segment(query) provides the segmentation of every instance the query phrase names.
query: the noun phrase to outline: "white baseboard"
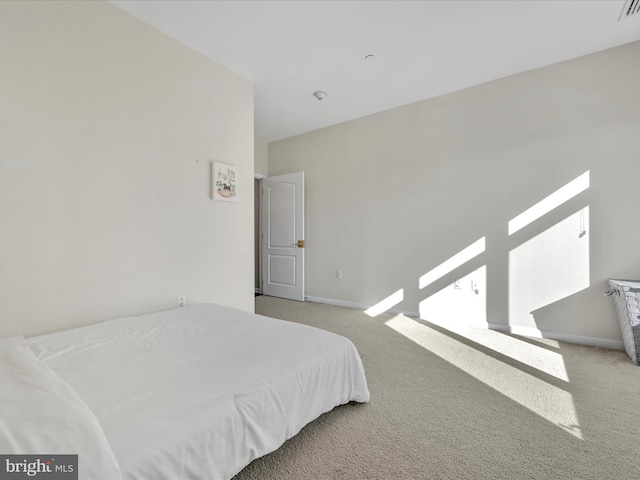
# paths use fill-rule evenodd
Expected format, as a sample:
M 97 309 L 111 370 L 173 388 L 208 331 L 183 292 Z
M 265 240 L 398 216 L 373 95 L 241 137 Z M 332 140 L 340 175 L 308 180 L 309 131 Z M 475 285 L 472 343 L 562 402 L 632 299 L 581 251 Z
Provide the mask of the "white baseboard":
M 589 346 L 618 350 L 624 350 L 624 345 L 622 340 L 615 340 L 564 333 L 545 330 L 540 330 L 535 328 L 501 324 L 489 323 L 488 328 L 494 330 L 502 331 L 519 335 L 538 338 L 543 338 Z
M 372 307 L 372 305 L 369 305 L 346 301 L 309 296 L 305 296 L 305 299 L 312 302 L 332 305 L 362 310 L 366 310 Z M 397 309 L 389 309 L 384 313 L 389 313 L 399 315 L 404 315 L 410 317 L 419 317 L 419 313 Z
M 622 340 L 614 340 L 550 331 L 542 331 L 536 328 L 490 323 L 480 325 L 473 325 L 475 327 L 501 331 L 536 338 L 545 338 L 553 340 L 589 346 L 618 350 L 624 350 L 624 345 Z M 305 296 L 305 299 L 312 302 L 362 310 L 363 311 L 368 309 L 373 305 L 368 305 L 354 302 L 311 296 Z M 409 317 L 420 318 L 419 312 L 415 312 L 397 309 L 390 309 L 386 313 L 405 315 Z

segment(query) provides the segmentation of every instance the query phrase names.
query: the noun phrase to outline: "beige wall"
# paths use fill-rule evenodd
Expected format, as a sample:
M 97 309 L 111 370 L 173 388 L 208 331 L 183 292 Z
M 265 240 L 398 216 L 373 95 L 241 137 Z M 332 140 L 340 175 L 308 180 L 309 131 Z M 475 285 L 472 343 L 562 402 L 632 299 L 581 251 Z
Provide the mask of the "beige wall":
M 268 173 L 268 143 L 260 140 L 255 140 L 254 145 L 254 168 L 256 174 L 266 176 Z
M 620 336 L 611 299 L 604 297 L 607 277 L 640 278 L 640 257 L 637 250 L 640 227 L 635 209 L 640 175 L 640 97 L 635 93 L 640 79 L 640 42 L 500 80 L 269 144 L 269 175 L 305 170 L 306 180 L 306 294 L 312 298 L 365 307 L 389 297 L 405 299 L 393 308 L 436 321 L 471 321 L 524 333 L 536 332 L 580 342 L 620 347 Z M 515 217 L 576 178 L 584 188 L 584 173 L 588 172 L 588 187 L 542 217 L 510 235 L 507 224 Z M 486 248 L 451 272 L 427 282 L 423 276 L 470 245 L 482 246 Z M 343 280 L 336 279 L 337 269 L 343 270 Z
M 188 302 L 217 302 L 253 311 L 253 96 L 251 83 L 192 51 L 106 2 L 0 2 L 0 263 L 0 334 L 31 335 L 114 317 L 175 307 L 178 294 L 186 294 Z M 214 201 L 210 198 L 210 175 L 212 159 L 235 164 L 239 171 L 240 203 L 233 204 Z

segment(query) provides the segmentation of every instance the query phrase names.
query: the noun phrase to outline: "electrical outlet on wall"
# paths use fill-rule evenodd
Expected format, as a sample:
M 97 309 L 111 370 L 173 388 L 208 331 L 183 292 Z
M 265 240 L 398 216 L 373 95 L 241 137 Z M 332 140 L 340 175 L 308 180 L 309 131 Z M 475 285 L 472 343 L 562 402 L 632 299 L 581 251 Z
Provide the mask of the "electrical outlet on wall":
M 179 295 L 177 298 L 177 303 L 178 309 L 187 305 L 186 295 Z

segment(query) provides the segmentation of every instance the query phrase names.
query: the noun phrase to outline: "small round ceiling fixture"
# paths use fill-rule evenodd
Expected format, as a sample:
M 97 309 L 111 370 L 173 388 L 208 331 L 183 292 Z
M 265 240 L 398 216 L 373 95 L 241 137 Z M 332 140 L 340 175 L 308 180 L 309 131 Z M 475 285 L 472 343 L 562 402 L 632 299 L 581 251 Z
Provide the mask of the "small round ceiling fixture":
M 327 92 L 322 91 L 318 90 L 319 91 L 315 91 L 313 94 L 319 101 L 323 101 L 326 97 L 328 95 Z

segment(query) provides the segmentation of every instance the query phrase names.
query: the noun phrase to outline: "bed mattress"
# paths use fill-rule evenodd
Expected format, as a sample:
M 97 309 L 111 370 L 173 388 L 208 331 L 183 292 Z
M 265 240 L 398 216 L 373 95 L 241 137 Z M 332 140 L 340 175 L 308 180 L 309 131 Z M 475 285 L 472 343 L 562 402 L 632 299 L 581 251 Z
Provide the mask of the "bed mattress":
M 113 320 L 93 325 L 31 338 L 26 342 L 38 361 L 65 383 L 96 418 L 112 451 L 122 479 L 230 479 L 254 459 L 273 451 L 321 414 L 349 401 L 368 402 L 369 393 L 360 357 L 354 345 L 344 337 L 312 327 L 265 317 L 218 305 L 202 304 L 162 312 Z M 80 479 L 83 461 L 80 457 Z

